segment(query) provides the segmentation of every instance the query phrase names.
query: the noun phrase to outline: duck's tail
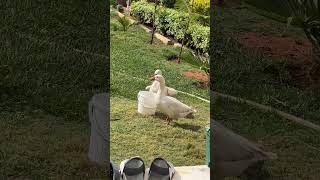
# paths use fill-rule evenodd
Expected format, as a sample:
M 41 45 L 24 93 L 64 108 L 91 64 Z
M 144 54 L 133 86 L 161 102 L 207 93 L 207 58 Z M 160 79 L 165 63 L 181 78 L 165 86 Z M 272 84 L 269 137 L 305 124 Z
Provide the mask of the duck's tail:
M 191 106 L 190 107 L 192 111 L 192 113 L 197 113 L 197 110 L 195 109 Z

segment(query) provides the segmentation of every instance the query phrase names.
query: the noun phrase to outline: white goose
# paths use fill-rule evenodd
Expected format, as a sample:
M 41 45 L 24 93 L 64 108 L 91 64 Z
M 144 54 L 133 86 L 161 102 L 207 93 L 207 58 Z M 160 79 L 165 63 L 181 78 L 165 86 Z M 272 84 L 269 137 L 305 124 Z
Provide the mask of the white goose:
M 157 106 L 159 110 L 167 115 L 166 121 L 167 119 L 169 125 L 171 119 L 183 118 L 197 111 L 194 110 L 190 107 L 184 104 L 176 99 L 172 97 L 168 96 L 165 95 L 165 81 L 162 75 L 157 75 L 153 77 L 155 81 L 159 82 L 159 85 L 160 87 L 158 91 L 155 95 L 155 101 Z
M 157 81 L 153 81 L 153 83 L 151 85 L 146 87 L 146 90 L 151 91 L 149 92 L 157 93 L 160 87 L 160 83 Z M 170 96 L 175 97 L 177 94 L 178 93 L 175 89 L 165 86 L 164 92 L 166 96 Z M 162 75 L 162 74 L 161 70 L 157 69 L 154 74 L 154 76 L 158 75 Z M 151 80 L 154 78 L 152 77 L 149 79 Z

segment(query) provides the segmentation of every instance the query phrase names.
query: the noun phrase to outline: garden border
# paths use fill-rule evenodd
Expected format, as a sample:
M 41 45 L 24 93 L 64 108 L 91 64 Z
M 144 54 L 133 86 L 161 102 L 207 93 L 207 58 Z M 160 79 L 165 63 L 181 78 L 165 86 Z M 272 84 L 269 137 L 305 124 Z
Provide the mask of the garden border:
M 159 33 L 155 32 L 155 37 L 163 43 L 170 46 L 171 44 L 174 47 L 180 47 L 183 46 L 179 43 L 174 41 L 169 38 L 166 37 Z M 148 27 L 140 23 L 139 22 L 139 26 L 143 29 L 148 33 L 152 32 L 152 30 L 148 28 Z M 139 21 L 136 21 L 133 17 L 129 15 L 130 16 L 127 16 L 130 22 L 132 23 L 136 23 Z M 125 16 L 124 14 L 116 10 L 118 16 L 121 17 Z M 125 11 L 129 11 L 126 9 L 125 7 Z M 183 48 L 187 49 L 186 48 L 185 45 Z

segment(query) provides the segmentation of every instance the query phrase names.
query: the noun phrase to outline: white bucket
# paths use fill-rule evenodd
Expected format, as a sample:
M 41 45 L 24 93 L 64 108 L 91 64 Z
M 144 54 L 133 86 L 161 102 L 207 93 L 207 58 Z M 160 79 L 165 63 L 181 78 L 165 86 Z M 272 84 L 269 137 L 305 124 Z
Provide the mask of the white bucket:
M 138 94 L 138 112 L 145 115 L 154 115 L 156 111 L 155 94 L 151 92 L 147 91 L 140 91 Z

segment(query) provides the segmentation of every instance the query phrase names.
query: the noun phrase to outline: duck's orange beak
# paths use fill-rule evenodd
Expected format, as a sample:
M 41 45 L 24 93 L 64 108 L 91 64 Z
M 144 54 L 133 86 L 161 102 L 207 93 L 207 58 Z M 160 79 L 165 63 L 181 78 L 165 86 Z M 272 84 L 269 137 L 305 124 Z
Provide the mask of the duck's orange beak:
M 155 76 L 151 76 L 149 79 L 150 81 L 154 81 L 155 80 Z

